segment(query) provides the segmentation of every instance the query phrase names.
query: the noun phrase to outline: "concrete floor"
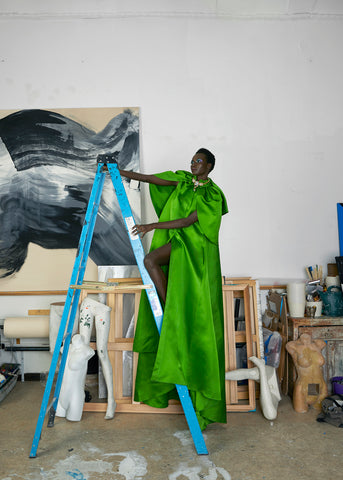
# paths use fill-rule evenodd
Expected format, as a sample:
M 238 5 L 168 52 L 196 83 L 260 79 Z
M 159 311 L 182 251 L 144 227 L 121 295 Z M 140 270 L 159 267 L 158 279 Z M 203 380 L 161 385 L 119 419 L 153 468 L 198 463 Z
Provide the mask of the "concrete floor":
M 301 480 L 338 479 L 343 477 L 342 430 L 333 426 L 316 422 L 317 413 L 312 410 L 305 414 L 295 414 L 289 397 L 284 397 L 280 403 L 278 417 L 274 422 L 267 421 L 258 410 L 250 413 L 229 413 L 227 425 L 213 424 L 205 430 L 205 438 L 209 456 L 197 456 L 183 415 L 143 414 L 117 414 L 113 420 L 104 420 L 102 413 L 84 412 L 82 422 L 72 423 L 56 416 L 54 428 L 47 428 L 44 424 L 36 458 L 29 458 L 30 451 L 44 390 L 40 382 L 19 382 L 0 405 L 0 480 L 160 480 Z

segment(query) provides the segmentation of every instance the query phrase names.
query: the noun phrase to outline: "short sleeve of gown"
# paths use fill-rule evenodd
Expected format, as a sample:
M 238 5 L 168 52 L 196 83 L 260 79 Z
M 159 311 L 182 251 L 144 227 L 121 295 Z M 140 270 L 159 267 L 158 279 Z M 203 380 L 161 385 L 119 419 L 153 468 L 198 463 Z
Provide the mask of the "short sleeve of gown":
M 213 183 L 209 187 L 199 192 L 196 204 L 198 220 L 201 228 L 204 234 L 210 242 L 217 244 L 222 215 L 228 213 L 227 203 L 224 195 L 218 186 Z M 204 192 L 201 195 L 200 192 Z
M 159 218 L 164 207 L 173 191 L 175 190 L 176 186 L 165 186 L 150 184 L 149 186 L 150 196 L 156 213 Z M 157 177 L 165 180 L 172 181 L 182 181 L 184 177 L 183 172 L 177 172 L 167 171 L 154 175 Z

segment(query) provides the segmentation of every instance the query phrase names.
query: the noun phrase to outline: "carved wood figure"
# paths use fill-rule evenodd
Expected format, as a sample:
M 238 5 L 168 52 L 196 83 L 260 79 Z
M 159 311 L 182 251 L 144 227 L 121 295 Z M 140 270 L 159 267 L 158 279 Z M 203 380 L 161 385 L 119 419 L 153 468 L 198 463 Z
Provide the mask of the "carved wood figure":
M 300 413 L 304 413 L 308 411 L 310 405 L 317 409 L 321 410 L 321 402 L 328 394 L 327 386 L 323 376 L 322 370 L 325 360 L 321 352 L 327 344 L 322 340 L 312 340 L 310 335 L 303 333 L 297 340 L 288 342 L 286 346 L 287 351 L 292 357 L 297 373 L 297 379 L 295 383 L 293 394 L 293 406 L 296 412 Z

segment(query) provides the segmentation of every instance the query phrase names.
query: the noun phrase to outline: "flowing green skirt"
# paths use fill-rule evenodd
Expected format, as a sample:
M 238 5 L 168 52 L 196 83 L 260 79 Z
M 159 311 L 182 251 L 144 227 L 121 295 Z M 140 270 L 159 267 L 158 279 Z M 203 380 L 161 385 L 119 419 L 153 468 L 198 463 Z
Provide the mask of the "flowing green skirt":
M 174 230 L 170 239 L 172 247 L 168 275 L 167 295 L 161 333 L 160 337 L 145 291 L 142 295 L 133 349 L 139 353 L 135 390 L 135 401 L 142 402 L 154 407 L 166 408 L 170 398 L 177 398 L 175 384 L 187 385 L 202 430 L 211 422 L 226 423 L 225 374 L 222 286 L 218 245 L 210 242 L 200 230 L 200 226 L 197 221 L 193 226 L 180 230 Z M 153 248 L 166 243 L 166 231 L 157 230 Z

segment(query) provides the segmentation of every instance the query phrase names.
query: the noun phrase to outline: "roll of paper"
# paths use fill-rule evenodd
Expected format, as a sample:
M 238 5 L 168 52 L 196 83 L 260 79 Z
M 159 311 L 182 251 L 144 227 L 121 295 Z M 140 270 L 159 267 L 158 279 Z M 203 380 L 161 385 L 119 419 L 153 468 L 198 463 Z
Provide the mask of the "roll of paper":
M 4 323 L 4 336 L 10 338 L 45 338 L 49 337 L 49 316 L 28 316 L 26 317 L 11 317 L 5 318 Z

